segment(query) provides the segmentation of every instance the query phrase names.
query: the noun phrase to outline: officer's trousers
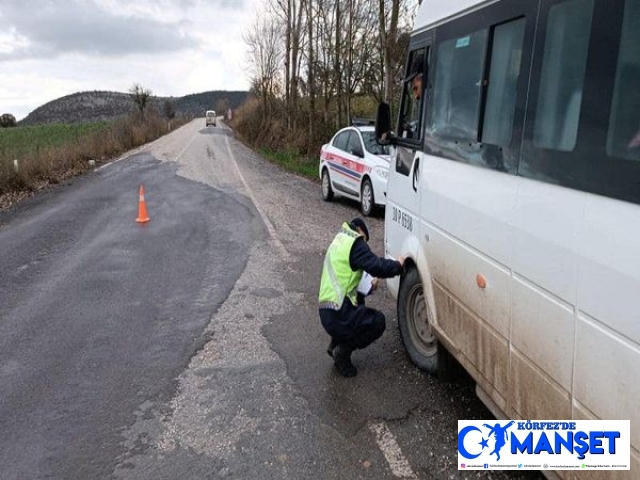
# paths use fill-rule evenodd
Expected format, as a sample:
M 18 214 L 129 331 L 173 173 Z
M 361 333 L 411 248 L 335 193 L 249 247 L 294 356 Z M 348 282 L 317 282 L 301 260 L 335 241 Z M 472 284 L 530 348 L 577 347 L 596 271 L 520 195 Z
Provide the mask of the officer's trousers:
M 325 308 L 319 309 L 320 319 L 325 330 L 337 343 L 345 345 L 353 349 L 363 349 L 379 338 L 383 334 L 386 324 L 385 316 L 380 312 L 374 309 L 366 307 L 363 303 L 354 307 L 349 300 L 346 298 L 340 310 L 336 310 Z

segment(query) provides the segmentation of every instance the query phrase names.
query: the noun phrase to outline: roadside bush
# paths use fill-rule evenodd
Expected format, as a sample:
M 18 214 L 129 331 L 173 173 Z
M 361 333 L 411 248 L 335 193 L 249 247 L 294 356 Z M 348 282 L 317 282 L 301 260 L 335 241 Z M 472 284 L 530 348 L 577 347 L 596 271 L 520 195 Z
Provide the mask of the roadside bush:
M 294 119 L 296 124 L 301 125 L 297 128 L 288 129 L 284 117 L 284 106 L 281 101 L 275 100 L 266 105 L 254 98 L 235 110 L 231 125 L 240 139 L 254 148 L 262 155 L 273 163 L 280 165 L 286 169 L 311 178 L 317 178 L 319 151 L 321 145 L 327 141 L 325 137 L 310 146 L 308 139 L 308 116 Z M 316 115 L 316 128 L 322 131 L 328 130 L 320 116 Z
M 260 131 L 265 110 L 260 107 L 258 98 L 252 97 L 238 108 L 237 108 L 230 124 L 244 141 L 252 145 L 254 145 Z
M 235 111 L 231 125 L 243 141 L 255 148 L 287 156 L 294 155 L 309 159 L 317 159 L 321 146 L 329 141 L 338 129 L 348 126 L 349 121 L 337 126 L 332 106 L 328 110 L 329 114 L 325 114 L 317 108 L 313 113 L 314 131 L 314 138 L 309 138 L 309 124 L 310 106 L 307 98 L 300 99 L 298 115 L 292 121 L 296 128 L 287 128 L 284 102 L 276 97 L 265 102 L 254 97 Z M 369 96 L 361 95 L 353 97 L 351 104 L 351 114 L 352 118 L 374 119 L 378 101 Z
M 0 128 L 3 128 L 16 127 L 17 124 L 16 119 L 14 115 L 7 113 L 3 113 L 5 114 L 0 115 Z
M 149 109 L 144 115 L 136 114 L 111 122 L 99 122 L 95 124 L 47 125 L 0 130 L 0 195 L 34 191 L 80 174 L 92 168 L 87 161 L 95 160 L 96 164 L 103 163 L 131 149 L 154 140 L 168 132 L 167 123 L 157 111 Z M 171 129 L 176 129 L 191 119 L 184 117 L 175 117 L 171 123 Z M 13 160 L 17 160 L 17 168 Z

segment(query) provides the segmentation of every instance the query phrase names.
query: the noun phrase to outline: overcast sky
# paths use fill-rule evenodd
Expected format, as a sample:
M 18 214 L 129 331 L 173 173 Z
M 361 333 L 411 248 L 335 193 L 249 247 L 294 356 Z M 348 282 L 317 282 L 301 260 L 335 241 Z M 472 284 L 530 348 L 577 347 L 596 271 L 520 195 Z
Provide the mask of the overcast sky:
M 249 90 L 246 55 L 247 47 L 243 40 L 243 33 L 249 29 L 263 0 L 0 0 L 0 113 L 13 113 L 19 121 L 36 108 L 61 96 L 82 91 L 101 90 L 126 92 L 136 82 L 159 96 L 179 96 L 213 90 Z

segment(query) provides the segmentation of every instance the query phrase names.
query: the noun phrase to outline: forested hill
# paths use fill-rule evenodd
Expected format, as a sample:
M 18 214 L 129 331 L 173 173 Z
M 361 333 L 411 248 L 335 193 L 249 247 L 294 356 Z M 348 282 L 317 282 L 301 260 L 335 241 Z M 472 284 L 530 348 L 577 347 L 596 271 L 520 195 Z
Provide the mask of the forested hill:
M 112 119 L 126 115 L 134 109 L 134 104 L 130 94 L 124 93 L 101 91 L 89 91 L 68 95 L 49 102 L 36 109 L 21 121 L 18 125 L 32 125 L 50 123 L 73 123 Z M 247 99 L 249 92 L 243 91 L 209 91 L 178 97 L 151 97 L 151 105 L 162 112 L 166 101 L 172 102 L 175 113 L 190 116 L 204 116 L 206 110 L 225 110 L 229 108 L 236 109 Z
M 201 93 L 191 94 L 175 99 L 175 107 L 177 112 L 197 116 L 204 116 L 206 110 L 216 110 L 218 114 L 223 114 L 226 108 L 236 109 L 246 101 L 250 93 L 246 91 L 210 91 Z

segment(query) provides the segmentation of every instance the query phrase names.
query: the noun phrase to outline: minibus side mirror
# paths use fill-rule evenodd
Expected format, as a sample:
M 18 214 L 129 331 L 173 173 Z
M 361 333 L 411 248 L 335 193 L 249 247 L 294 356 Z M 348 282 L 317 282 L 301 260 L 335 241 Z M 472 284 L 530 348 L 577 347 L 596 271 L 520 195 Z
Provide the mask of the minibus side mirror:
M 391 118 L 390 107 L 387 103 L 381 102 L 378 107 L 377 112 L 375 126 L 376 142 L 381 145 L 396 145 L 396 137 L 391 130 Z

